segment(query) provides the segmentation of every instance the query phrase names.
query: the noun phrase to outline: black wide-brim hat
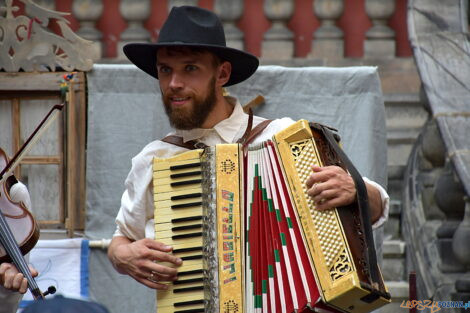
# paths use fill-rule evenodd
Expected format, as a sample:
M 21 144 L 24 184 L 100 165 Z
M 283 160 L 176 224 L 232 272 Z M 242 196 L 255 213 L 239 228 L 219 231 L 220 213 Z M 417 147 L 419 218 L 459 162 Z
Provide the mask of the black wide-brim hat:
M 204 48 L 216 54 L 219 58 L 232 64 L 232 72 L 229 80 L 224 86 L 229 86 L 243 81 L 252 75 L 256 70 L 259 64 L 258 58 L 252 54 L 233 48 L 227 47 L 223 27 L 217 15 L 208 10 L 197 7 L 189 6 L 183 6 L 179 7 L 173 7 L 160 32 L 157 43 L 133 43 L 125 45 L 123 50 L 128 59 L 139 68 L 150 75 L 158 79 L 157 65 L 157 50 L 162 47 L 170 47 L 175 46 Z

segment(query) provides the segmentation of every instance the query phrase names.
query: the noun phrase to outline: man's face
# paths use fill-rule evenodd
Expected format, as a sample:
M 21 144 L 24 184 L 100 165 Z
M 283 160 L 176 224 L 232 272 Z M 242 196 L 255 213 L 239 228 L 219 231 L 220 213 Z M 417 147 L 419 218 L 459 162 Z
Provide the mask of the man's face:
M 217 67 L 214 61 L 214 56 L 208 52 L 193 52 L 188 49 L 174 51 L 164 48 L 158 50 L 157 69 L 158 70 L 159 82 L 166 113 L 169 117 L 170 123 L 174 128 L 187 130 L 201 127 L 209 114 L 213 109 L 216 103 L 216 75 Z

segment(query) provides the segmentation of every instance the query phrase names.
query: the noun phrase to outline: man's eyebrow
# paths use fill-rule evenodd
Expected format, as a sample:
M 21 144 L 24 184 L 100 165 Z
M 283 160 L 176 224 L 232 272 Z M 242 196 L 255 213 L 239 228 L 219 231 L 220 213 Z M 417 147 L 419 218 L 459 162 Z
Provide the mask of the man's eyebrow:
M 192 59 L 187 59 L 183 61 L 183 63 L 188 64 L 196 64 L 200 62 L 198 59 L 196 59 L 190 58 Z

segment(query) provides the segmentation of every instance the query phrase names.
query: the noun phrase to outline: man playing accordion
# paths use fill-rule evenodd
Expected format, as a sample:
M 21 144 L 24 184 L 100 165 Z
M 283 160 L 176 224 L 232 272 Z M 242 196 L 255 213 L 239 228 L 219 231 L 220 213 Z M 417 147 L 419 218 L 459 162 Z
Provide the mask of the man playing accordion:
M 182 145 L 176 145 L 158 140 L 150 143 L 132 160 L 132 168 L 126 180 L 126 189 L 122 197 L 121 206 L 116 219 L 117 228 L 107 254 L 118 272 L 129 275 L 139 282 L 153 289 L 166 289 L 167 285 L 160 283 L 175 280 L 178 274 L 177 269 L 158 265 L 153 261 L 167 261 L 179 266 L 183 262 L 171 254 L 172 248 L 152 239 L 153 233 L 151 221 L 153 217 L 152 182 L 152 159 L 169 157 L 185 151 L 184 143 L 196 142 L 211 146 L 222 143 L 234 143 L 245 133 L 249 118 L 236 99 L 223 95 L 223 87 L 238 83 L 250 77 L 257 70 L 258 60 L 254 55 L 225 46 L 225 38 L 222 26 L 217 16 L 211 12 L 201 8 L 185 6 L 173 8 L 160 33 L 158 43 L 140 44 L 130 44 L 124 47 L 125 54 L 139 68 L 159 80 L 161 94 L 170 123 L 175 129 L 173 134 L 181 138 Z M 351 176 L 338 166 L 316 167 L 312 167 L 312 172 L 308 180 L 308 195 L 314 199 L 317 210 L 325 210 L 350 204 L 355 200 L 356 190 Z M 383 224 L 387 218 L 389 197 L 384 189 L 376 183 L 364 178 L 370 202 L 370 216 L 374 228 Z M 253 142 L 261 142 L 294 122 L 289 118 L 283 118 L 272 121 Z M 254 116 L 252 122 L 254 128 L 265 119 Z

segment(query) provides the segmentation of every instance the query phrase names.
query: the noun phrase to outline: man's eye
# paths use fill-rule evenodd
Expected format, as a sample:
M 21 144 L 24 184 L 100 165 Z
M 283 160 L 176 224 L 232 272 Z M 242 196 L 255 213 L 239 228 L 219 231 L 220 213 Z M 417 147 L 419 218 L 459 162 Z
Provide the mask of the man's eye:
M 161 73 L 168 73 L 170 72 L 170 68 L 168 67 L 162 66 L 158 68 L 158 72 Z
M 187 65 L 186 67 L 186 71 L 193 71 L 197 69 L 197 67 L 193 65 Z

